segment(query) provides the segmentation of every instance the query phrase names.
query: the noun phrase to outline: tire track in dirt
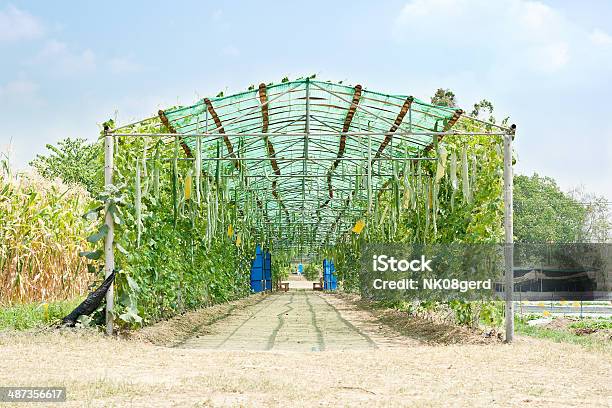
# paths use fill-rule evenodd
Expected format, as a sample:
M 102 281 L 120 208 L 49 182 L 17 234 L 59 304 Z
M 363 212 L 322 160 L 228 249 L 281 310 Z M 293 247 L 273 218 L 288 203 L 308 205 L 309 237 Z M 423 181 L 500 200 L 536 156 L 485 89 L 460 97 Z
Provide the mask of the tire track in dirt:
M 351 316 L 344 316 L 334 303 L 327 301 L 326 296 L 311 291 L 293 290 L 288 293 L 272 293 L 260 303 L 237 310 L 228 317 L 202 329 L 180 346 L 184 348 L 233 350 L 293 351 L 307 352 L 358 349 L 376 349 L 379 345 L 355 322 L 351 322 Z
M 325 343 L 322 331 L 321 330 L 316 321 L 316 313 L 312 304 L 308 296 L 306 296 L 306 301 L 309 307 L 310 312 L 312 316 L 312 324 L 314 328 L 317 335 L 318 349 L 318 351 L 324 351 L 325 349 Z
M 265 350 L 271 350 L 274 346 L 275 341 L 279 331 L 280 331 L 283 326 L 285 322 L 284 318 L 285 314 L 293 310 L 292 304 L 294 297 L 294 293 L 292 293 L 290 298 L 288 302 L 286 303 L 287 309 L 282 311 L 277 314 L 278 323 L 276 327 L 273 329 L 272 333 L 268 339 L 268 343 Z
M 352 331 L 360 336 L 369 344 L 374 348 L 378 348 L 378 345 L 367 335 L 360 330 L 350 322 L 342 316 L 338 309 L 328 302 L 324 297 L 317 294 L 317 296 L 323 300 L 335 313 L 338 319 L 348 327 Z
M 214 348 L 220 348 L 233 336 L 246 324 L 257 315 L 261 313 L 264 310 L 271 306 L 275 302 L 279 299 L 275 299 L 272 301 L 268 302 L 253 313 L 250 317 L 246 319 L 240 324 L 232 331 L 228 334 L 226 338 L 222 340 L 220 344 L 219 344 Z M 263 300 L 259 302 L 255 305 L 259 305 L 265 299 L 261 299 Z

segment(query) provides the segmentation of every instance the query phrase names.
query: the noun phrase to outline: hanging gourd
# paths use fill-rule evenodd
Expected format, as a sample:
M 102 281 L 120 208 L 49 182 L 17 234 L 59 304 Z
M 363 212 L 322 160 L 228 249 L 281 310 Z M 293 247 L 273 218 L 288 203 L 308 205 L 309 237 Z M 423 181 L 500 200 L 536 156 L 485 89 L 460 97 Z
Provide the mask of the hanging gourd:
M 471 170 L 470 179 L 472 191 L 476 188 L 477 172 L 477 159 L 475 154 L 472 154 L 471 159 Z
M 446 170 L 447 151 L 445 147 L 441 145 L 440 145 L 438 149 L 438 159 L 437 163 L 435 179 L 435 183 L 437 184 L 441 181 L 445 174 Z
M 153 189 L 155 197 L 159 202 L 160 196 L 160 150 L 159 145 L 160 147 L 160 141 L 158 141 L 156 147 L 153 172 Z
M 457 171 L 457 159 L 454 150 L 452 150 L 450 156 L 450 174 L 451 186 L 454 191 L 458 188 Z
M 229 238 L 230 236 L 230 239 L 233 235 L 233 228 L 232 224 L 230 224 L 228 225 L 227 234 Z
M 142 166 L 142 174 L 144 182 L 143 185 L 142 192 L 142 196 L 146 197 L 148 195 L 149 185 L 147 165 L 147 138 L 143 138 L 143 143 Z
M 175 137 L 174 142 L 174 156 L 172 166 L 172 185 L 173 207 L 173 211 L 174 227 L 176 228 L 178 217 L 179 200 L 178 195 L 178 145 L 179 147 L 178 141 L 178 137 Z
M 192 170 L 190 169 L 186 175 L 185 177 L 184 186 L 184 195 L 185 201 L 189 201 L 191 199 L 192 183 Z
M 501 145 L 500 143 L 496 143 L 495 146 L 495 151 L 498 158 L 502 157 L 503 154 L 502 153 Z
M 140 163 L 138 160 L 136 163 L 135 186 L 135 195 L 134 193 L 135 201 L 135 213 L 137 229 L 137 247 L 139 247 L 141 238 L 142 230 L 142 225 L 141 220 L 142 216 L 141 211 L 141 191 L 140 178 L 141 176 Z
M 461 166 L 462 186 L 464 200 L 469 203 L 472 202 L 470 185 L 469 178 L 468 166 L 467 151 L 467 145 L 462 146 Z
M 409 177 L 410 175 L 410 167 L 409 165 L 407 170 L 404 174 L 403 180 L 404 194 L 402 205 L 402 208 L 405 209 L 410 207 L 412 196 L 411 185 Z
M 384 223 L 386 219 L 387 214 L 389 207 L 383 203 L 381 203 L 379 207 L 381 210 L 381 214 L 379 222 L 379 226 L 381 227 L 381 231 L 384 227 Z
M 201 175 L 202 171 L 201 152 L 201 136 L 197 135 L 195 141 L 196 145 L 195 154 L 194 166 L 195 178 L 195 183 L 196 201 L 199 206 L 201 199 Z
M 425 202 L 424 200 L 425 208 L 425 223 L 424 238 L 424 242 L 426 242 L 426 235 L 429 230 L 430 222 L 430 215 L 431 199 L 432 195 L 430 190 L 431 188 L 431 183 L 429 182 L 425 182 L 427 183 L 423 183 L 423 190 L 425 194 Z
M 394 205 L 394 227 L 396 227 L 400 220 L 401 210 L 402 205 L 401 201 L 400 190 L 400 184 L 398 179 L 394 177 L 393 183 Z

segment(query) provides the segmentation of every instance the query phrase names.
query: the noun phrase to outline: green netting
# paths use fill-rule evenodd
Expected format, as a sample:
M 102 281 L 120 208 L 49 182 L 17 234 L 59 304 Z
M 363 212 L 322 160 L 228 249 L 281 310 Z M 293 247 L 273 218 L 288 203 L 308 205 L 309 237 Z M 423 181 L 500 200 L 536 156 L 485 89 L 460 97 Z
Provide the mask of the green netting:
M 367 192 L 375 195 L 398 170 L 398 163 L 388 159 L 396 157 L 418 157 L 432 141 L 432 135 L 406 135 L 411 132 L 442 131 L 457 110 L 449 108 L 433 106 L 414 98 L 408 111 L 399 122 L 398 116 L 408 97 L 404 95 L 390 95 L 363 90 L 347 133 L 386 133 L 394 130 L 396 134 L 388 145 L 383 145 L 385 134 L 364 136 L 348 135 L 342 153 L 340 147 L 340 137 L 355 91 L 355 87 L 306 79 L 265 86 L 265 97 L 267 102 L 268 124 L 266 129 L 259 88 L 233 95 L 209 99 L 212 111 L 204 99 L 193 105 L 166 110 L 165 114 L 173 130 L 183 135 L 206 133 L 201 142 L 203 169 L 211 174 L 215 173 L 218 162 L 205 160 L 219 156 L 228 158 L 230 145 L 234 155 L 242 159 L 240 169 L 228 161 L 221 162 L 222 174 L 227 175 L 240 172 L 248 177 L 248 188 L 236 193 L 238 201 L 245 201 L 251 193 L 265 203 L 268 216 L 281 231 L 284 225 L 296 223 L 302 225 L 303 234 L 313 241 L 322 241 L 331 226 L 346 219 L 348 224 L 364 211 L 363 204 L 368 199 Z M 359 188 L 366 183 L 368 158 L 376 158 L 378 153 L 381 159 L 373 163 L 370 189 Z M 196 139 L 187 135 L 183 141 L 193 153 L 196 148 Z M 220 136 L 219 122 L 227 135 L 225 139 Z M 274 164 L 270 154 L 270 144 L 274 152 Z
M 389 95 L 334 83 L 306 79 L 265 86 L 261 90 L 257 88 L 234 95 L 204 99 L 193 105 L 169 109 L 164 112 L 173 131 L 183 135 L 184 144 L 193 155 L 197 144 L 193 134 L 203 134 L 200 144 L 203 170 L 209 174 L 220 174 L 227 179 L 239 205 L 254 197 L 265 205 L 266 220 L 279 230 L 277 239 L 283 240 L 282 230 L 285 226 L 300 224 L 300 241 L 321 242 L 327 238 L 330 228 L 346 228 L 366 210 L 374 195 L 386 187 L 390 178 L 398 175 L 407 163 L 389 159 L 423 156 L 433 143 L 433 136 L 418 133 L 448 130 L 450 120 L 462 112 L 457 109 L 435 106 L 406 95 Z M 355 92 L 360 93 L 357 110 L 349 114 Z M 367 184 L 368 162 L 372 163 L 371 184 Z M 219 157 L 227 159 L 234 157 L 240 161 L 213 161 Z M 409 110 L 400 114 L 407 101 L 411 101 Z M 385 141 L 387 132 L 394 132 L 390 140 Z M 345 143 L 340 142 L 344 131 Z

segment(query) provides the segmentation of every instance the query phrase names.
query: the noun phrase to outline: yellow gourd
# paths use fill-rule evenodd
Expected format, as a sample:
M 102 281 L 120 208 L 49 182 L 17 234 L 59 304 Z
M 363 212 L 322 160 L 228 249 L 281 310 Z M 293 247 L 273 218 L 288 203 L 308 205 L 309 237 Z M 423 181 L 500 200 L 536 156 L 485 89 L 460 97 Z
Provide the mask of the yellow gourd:
M 185 180 L 184 192 L 185 194 L 185 200 L 189 200 L 191 199 L 192 181 L 192 176 L 191 171 L 186 175 Z
M 353 232 L 357 234 L 360 234 L 365 226 L 365 222 L 361 219 L 359 220 L 358 220 L 352 229 L 352 233 Z

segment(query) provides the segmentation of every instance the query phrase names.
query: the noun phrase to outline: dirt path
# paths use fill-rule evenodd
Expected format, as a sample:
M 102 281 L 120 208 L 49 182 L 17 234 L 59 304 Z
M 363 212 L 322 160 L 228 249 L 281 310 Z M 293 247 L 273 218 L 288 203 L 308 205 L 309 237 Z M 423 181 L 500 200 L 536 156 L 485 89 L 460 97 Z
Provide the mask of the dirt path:
M 252 307 L 241 310 L 207 328 L 208 333 L 192 337 L 183 344 L 183 348 L 197 348 L 231 350 L 313 351 L 336 350 L 361 350 L 377 348 L 376 343 L 366 334 L 348 321 L 324 298 L 330 295 L 323 295 L 310 291 L 291 291 L 287 293 L 271 295 Z
M 612 406 L 612 360 L 610 355 L 585 350 L 577 346 L 520 338 L 512 345 L 501 344 L 432 346 L 396 334 L 366 311 L 358 309 L 344 298 L 311 292 L 290 292 L 214 307 L 228 317 L 206 324 L 201 323 L 183 340 L 168 348 L 141 341 L 109 338 L 84 330 L 38 334 L 0 335 L 0 386 L 64 385 L 68 389 L 68 400 L 62 407 L 276 406 L 345 406 L 494 407 L 549 407 L 570 406 L 608 407 Z M 154 338 L 165 330 L 163 324 L 146 331 Z M 182 317 L 183 321 L 199 321 L 197 315 L 211 312 L 203 311 Z

